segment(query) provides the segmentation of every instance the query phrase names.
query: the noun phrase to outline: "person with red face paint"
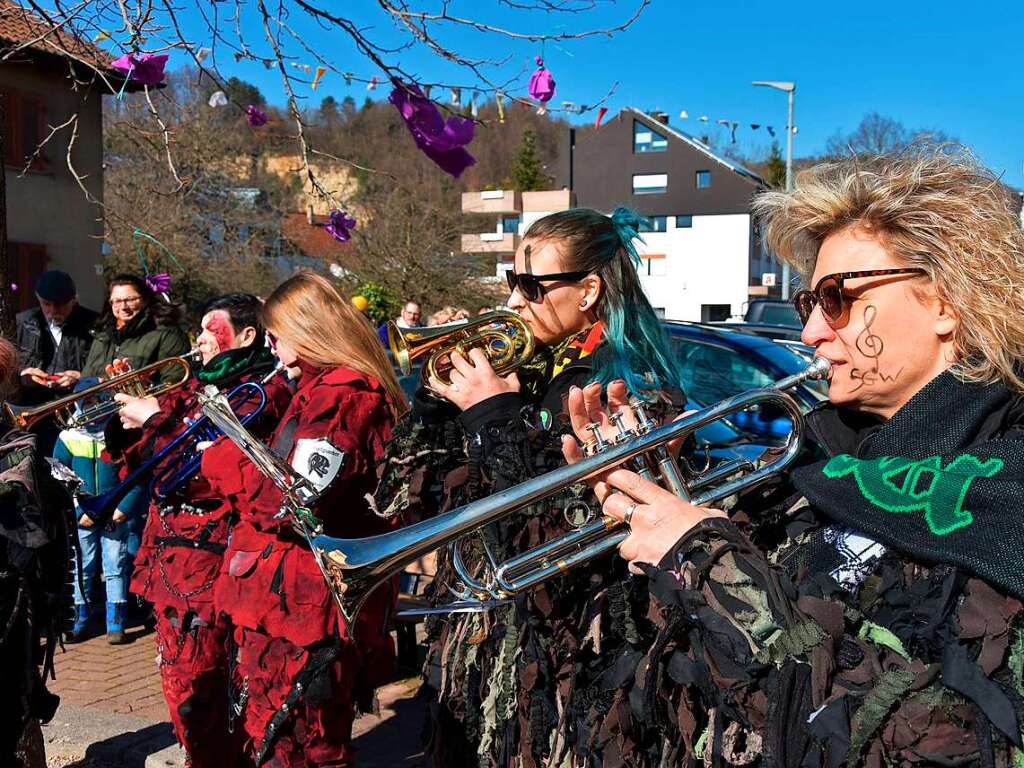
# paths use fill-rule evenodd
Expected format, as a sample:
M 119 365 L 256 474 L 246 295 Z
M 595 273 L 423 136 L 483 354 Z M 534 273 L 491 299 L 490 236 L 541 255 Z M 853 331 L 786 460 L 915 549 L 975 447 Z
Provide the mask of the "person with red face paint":
M 162 682 L 176 736 L 193 766 L 234 766 L 241 757 L 240 732 L 232 733 L 228 708 L 228 662 L 225 643 L 231 630 L 213 608 L 213 584 L 217 578 L 233 518 L 229 504 L 215 494 L 200 474 L 162 498 L 153 497 L 131 584 L 132 591 L 154 605 Z M 244 382 L 259 382 L 271 374 L 271 379 L 263 385 L 266 399 L 262 413 L 248 427 L 255 435 L 269 435 L 293 394 L 284 376 L 272 376 L 277 362 L 266 345 L 259 298 L 250 294 L 233 293 L 213 299 L 204 308 L 197 342 L 203 365 L 186 385 L 158 399 L 115 396 L 123 405 L 119 415 L 124 434 L 114 436 L 119 430 L 109 429 L 108 447 L 122 463 L 124 473 L 130 472 L 177 438 L 198 415 L 197 395 L 210 383 L 225 392 Z M 256 406 L 258 399 L 247 397 L 241 411 L 246 413 Z M 176 450 L 156 472 L 183 455 Z M 128 436 L 138 439 L 124 446 Z
M 231 617 L 234 644 L 232 685 L 248 754 L 257 765 L 345 768 L 354 764 L 351 733 L 356 703 L 364 710 L 371 704 L 373 688 L 385 682 L 392 670 L 394 649 L 387 627 L 395 593 L 383 587 L 372 595 L 353 627 L 344 622 L 312 553 L 287 516 L 281 516 L 282 493 L 230 440 L 221 439 L 203 453 L 203 474 L 238 515 L 215 589 L 216 607 Z M 266 301 L 261 315 L 280 363 L 300 369 L 297 392 L 267 444 L 313 484 L 320 494 L 310 509 L 322 522 L 326 535 L 360 537 L 385 532 L 393 523 L 374 514 L 366 498 L 374 489 L 376 466 L 384 454 L 394 420 L 405 408 L 402 391 L 372 328 L 354 306 L 324 277 L 303 271 L 281 284 Z

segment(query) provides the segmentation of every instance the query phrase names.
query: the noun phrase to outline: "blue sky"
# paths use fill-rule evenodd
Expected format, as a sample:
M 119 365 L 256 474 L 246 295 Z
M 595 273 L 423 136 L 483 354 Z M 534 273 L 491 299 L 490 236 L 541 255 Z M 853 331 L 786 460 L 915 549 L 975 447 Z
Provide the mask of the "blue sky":
M 608 103 L 611 113 L 626 105 L 669 112 L 673 125 L 692 133 L 700 133 L 699 115 L 740 121 L 739 139 L 745 151 L 765 150 L 770 140 L 763 129 L 753 134 L 746 123 L 785 125 L 785 94 L 748 85 L 753 79 L 791 80 L 797 83 L 795 155 L 818 153 L 832 134 L 853 129 L 865 113 L 875 111 L 900 121 L 908 128 L 940 129 L 965 141 L 1010 184 L 1024 189 L 1024 64 L 1020 42 L 1024 33 L 1024 3 L 1002 0 L 973 4 L 949 0 L 831 3 L 798 1 L 784 4 L 693 2 L 654 0 L 635 25 L 615 37 L 546 45 L 544 55 L 557 81 L 556 102 L 594 103 L 618 80 L 618 88 Z M 464 0 L 451 4 L 454 11 L 531 31 L 600 27 L 629 16 L 636 2 L 599 2 L 597 9 L 579 16 L 513 12 L 490 0 Z M 461 52 L 511 58 L 503 73 L 528 72 L 540 46 L 459 31 L 446 34 L 446 41 Z M 367 76 L 375 74 L 372 65 L 311 23 L 292 17 L 311 47 L 327 53 L 338 68 Z M 272 102 L 283 103 L 283 92 L 276 74 L 256 63 L 220 58 L 220 71 L 255 82 Z M 401 63 L 427 80 L 451 79 L 452 69 L 426 52 L 403 52 Z M 317 92 L 305 91 L 314 105 L 324 96 L 365 98 L 365 87 L 328 73 Z M 395 39 L 369 0 L 359 0 L 348 8 L 366 6 L 366 21 L 387 39 Z M 252 19 L 244 27 L 255 39 L 259 31 Z M 522 75 L 520 89 L 525 93 L 528 74 Z M 682 109 L 689 111 L 689 120 L 678 118 Z M 386 87 L 372 95 L 386 98 Z

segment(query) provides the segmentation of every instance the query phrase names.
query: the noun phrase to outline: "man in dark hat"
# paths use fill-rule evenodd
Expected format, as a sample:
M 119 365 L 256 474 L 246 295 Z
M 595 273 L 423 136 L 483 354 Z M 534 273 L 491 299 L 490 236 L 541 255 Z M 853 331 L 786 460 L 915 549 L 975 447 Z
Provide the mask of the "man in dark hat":
M 77 288 L 70 274 L 60 270 L 49 270 L 41 275 L 34 288 L 39 306 L 17 314 L 16 321 L 21 386 L 20 403 L 26 405 L 38 405 L 69 393 L 79 379 L 92 342 L 91 330 L 98 314 L 77 304 Z M 48 420 L 39 432 L 41 453 L 48 455 L 56 436 L 56 427 Z

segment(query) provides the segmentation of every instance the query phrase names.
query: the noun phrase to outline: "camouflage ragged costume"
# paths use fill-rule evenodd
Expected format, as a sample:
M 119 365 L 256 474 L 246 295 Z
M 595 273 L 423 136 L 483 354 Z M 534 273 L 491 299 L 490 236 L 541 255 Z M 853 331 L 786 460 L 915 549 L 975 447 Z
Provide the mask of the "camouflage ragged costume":
M 45 678 L 53 669 L 53 657 L 61 626 L 70 608 L 70 575 L 72 508 L 70 494 L 52 477 L 49 467 L 37 453 L 37 435 L 10 429 L 0 436 L 0 661 L 0 766 L 43 765 L 42 742 L 37 723 L 46 723 L 53 717 L 60 699 L 46 689 Z M 15 755 L 16 747 L 24 732 L 34 733 L 34 745 Z
M 646 618 L 648 601 L 646 578 L 629 576 L 624 561 L 609 555 L 567 576 L 552 581 L 489 614 L 456 614 L 430 622 L 426 694 L 432 698 L 429 751 L 438 767 L 483 766 L 597 765 L 620 752 L 632 753 L 632 765 L 657 765 L 661 749 L 659 735 L 642 724 L 623 742 L 616 704 L 627 696 L 640 656 L 653 640 L 655 628 Z M 559 437 L 569 431 L 564 401 L 571 385 L 582 386 L 592 381 L 591 356 L 600 341 L 601 327 L 597 327 L 538 354 L 530 367 L 519 371 L 524 393 L 498 395 L 458 414 L 448 404 L 422 395 L 395 432 L 377 499 L 378 509 L 404 513 L 407 523 L 509 487 L 564 464 Z M 486 533 L 497 556 L 519 552 L 564 533 L 585 502 L 596 515 L 599 507 L 583 484 L 490 527 Z M 681 392 L 657 396 L 654 408 L 659 417 L 682 409 Z M 443 552 L 435 585 L 453 582 L 449 564 Z M 441 585 L 433 597 L 441 604 L 452 598 Z M 472 543 L 463 548 L 469 562 L 473 562 Z
M 1001 385 L 962 384 L 947 372 L 936 378 L 884 425 L 827 405 L 807 420 L 830 459 L 806 462 L 776 487 L 748 494 L 730 520 L 710 519 L 688 532 L 657 569 L 651 568 L 652 618 L 659 626 L 657 638 L 636 665 L 636 685 L 628 699 L 615 702 L 630 717 L 657 724 L 665 735 L 665 765 L 852 766 L 938 765 L 987 767 L 1024 765 L 1024 609 L 1021 590 L 1024 480 L 1024 400 Z M 971 517 L 956 530 L 938 521 Z M 871 474 L 880 466 L 893 470 L 882 482 Z

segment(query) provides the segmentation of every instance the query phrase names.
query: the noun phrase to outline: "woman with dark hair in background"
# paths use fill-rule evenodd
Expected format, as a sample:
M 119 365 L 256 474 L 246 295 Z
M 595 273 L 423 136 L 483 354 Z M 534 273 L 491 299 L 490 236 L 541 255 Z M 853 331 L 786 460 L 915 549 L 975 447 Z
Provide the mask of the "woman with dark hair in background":
M 498 377 L 479 348 L 464 357 L 453 353 L 450 383 L 429 382 L 442 400 L 421 390 L 411 415 L 397 430 L 375 502 L 384 513 L 415 519 L 494 493 L 564 464 L 559 440 L 568 428 L 564 404 L 571 391 L 616 381 L 618 389 L 646 400 L 655 419 L 676 413 L 684 406 L 677 367 L 661 324 L 642 291 L 637 271 L 638 216 L 622 208 L 609 217 L 591 209 L 573 209 L 539 219 L 528 231 L 507 274 L 511 295 L 506 304 L 529 325 L 538 343 L 535 357 L 511 375 Z M 661 738 L 633 719 L 624 703 L 633 683 L 635 647 L 654 633 L 646 618 L 648 597 L 645 581 L 629 578 L 622 561 L 608 556 L 485 613 L 455 614 L 431 622 L 427 678 L 435 696 L 430 752 L 438 766 L 613 764 L 621 753 L 658 754 Z M 487 528 L 484 533 L 499 560 L 562 535 L 600 512 L 584 483 Z M 451 562 L 442 562 L 436 583 L 452 583 Z
M 117 373 L 123 360 L 136 370 L 166 358 L 187 354 L 190 348 L 188 337 L 179 325 L 181 319 L 180 308 L 154 292 L 140 276 L 122 272 L 108 282 L 108 297 L 93 330 L 94 339 L 76 391 L 87 388 L 99 378 L 107 378 Z M 101 552 L 107 578 L 107 638 L 114 643 L 123 643 L 131 565 L 139 546 L 147 505 L 144 494 L 136 491 L 129 494 L 108 520 L 95 521 L 87 514 L 81 514 L 78 528 L 83 552 L 82 573 L 94 573 Z M 89 493 L 102 494 L 118 485 L 117 472 L 101 458 L 105 446 L 100 433 L 83 430 L 66 430 L 60 434 L 56 450 L 63 462 L 73 466 L 87 484 Z M 77 640 L 85 638 L 90 618 L 88 594 L 91 584 L 85 583 L 86 594 L 76 586 L 76 618 L 68 639 Z
M 126 359 L 134 370 L 160 360 L 185 354 L 190 350 L 189 338 L 180 326 L 181 316 L 180 307 L 169 302 L 150 288 L 141 276 L 123 272 L 112 278 L 108 284 L 108 297 L 94 327 L 94 341 L 82 372 L 82 377 L 105 377 L 110 375 L 107 369 L 114 361 Z

